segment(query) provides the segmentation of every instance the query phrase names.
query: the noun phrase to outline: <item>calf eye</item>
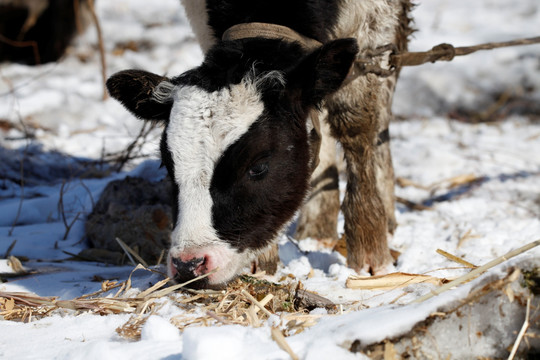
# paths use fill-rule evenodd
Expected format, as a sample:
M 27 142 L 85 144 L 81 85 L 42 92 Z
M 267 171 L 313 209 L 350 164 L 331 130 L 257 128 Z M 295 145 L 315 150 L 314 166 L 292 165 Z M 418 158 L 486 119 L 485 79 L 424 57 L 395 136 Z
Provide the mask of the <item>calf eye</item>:
M 258 163 L 250 167 L 248 174 L 250 180 L 260 180 L 266 177 L 267 174 L 269 169 L 269 165 L 266 161 L 262 163 Z

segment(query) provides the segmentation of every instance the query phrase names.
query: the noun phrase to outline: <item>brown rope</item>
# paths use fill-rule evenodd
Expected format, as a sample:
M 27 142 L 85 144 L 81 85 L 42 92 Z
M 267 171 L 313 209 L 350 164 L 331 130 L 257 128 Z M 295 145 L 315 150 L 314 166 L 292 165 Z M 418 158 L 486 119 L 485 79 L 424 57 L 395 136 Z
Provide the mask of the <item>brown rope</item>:
M 494 42 L 464 47 L 455 47 L 450 44 L 440 44 L 425 52 L 406 52 L 399 54 L 394 54 L 390 56 L 390 64 L 395 67 L 406 66 L 414 66 L 421 65 L 428 62 L 445 61 L 451 61 L 456 56 L 461 56 L 470 54 L 480 50 L 490 50 L 505 47 L 527 45 L 536 44 L 540 43 L 540 36 L 538 37 L 528 38 L 502 42 Z
M 323 44 L 312 38 L 307 37 L 285 26 L 275 24 L 252 22 L 254 23 L 243 23 L 235 25 L 225 31 L 222 36 L 222 40 L 227 41 L 249 38 L 259 37 L 269 39 L 277 39 L 292 42 L 296 42 L 306 49 L 311 50 L 318 48 Z

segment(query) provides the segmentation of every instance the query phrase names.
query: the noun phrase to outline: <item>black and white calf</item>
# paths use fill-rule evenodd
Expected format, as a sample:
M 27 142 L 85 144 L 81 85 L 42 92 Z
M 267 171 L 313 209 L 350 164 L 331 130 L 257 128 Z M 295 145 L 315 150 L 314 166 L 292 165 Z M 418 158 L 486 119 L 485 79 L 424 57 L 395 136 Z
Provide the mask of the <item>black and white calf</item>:
M 342 143 L 347 164 L 348 184 L 344 206 L 349 265 L 357 269 L 365 268 L 377 271 L 391 262 L 386 241 L 387 233 L 393 231 L 393 178 L 388 143 L 380 141 L 391 117 L 389 108 L 396 77 L 382 78 L 369 75 L 342 86 L 359 51 L 373 49 L 390 43 L 402 48 L 406 45 L 408 0 L 183 0 L 186 12 L 205 54 L 204 64 L 174 78 L 167 78 L 140 70 L 128 70 L 112 75 L 107 84 L 110 93 L 138 118 L 165 123 L 161 144 L 162 160 L 174 182 L 175 222 L 168 259 L 168 274 L 180 282 L 216 270 L 198 286 L 216 286 L 227 282 L 243 271 L 275 244 L 275 239 L 305 202 L 310 189 L 314 190 L 301 219 L 302 236 L 336 237 L 335 218 L 337 214 L 336 187 L 326 185 L 337 183 L 335 167 L 334 142 L 328 141 L 330 133 Z M 223 40 L 223 34 L 234 25 L 253 22 L 280 25 L 300 34 L 299 40 L 274 35 L 267 37 L 256 32 Z M 322 131 L 324 138 L 320 164 L 310 181 L 319 144 L 312 120 L 314 111 L 318 111 L 323 119 Z M 301 40 L 301 35 L 323 44 L 315 48 Z M 334 204 L 324 211 L 317 209 L 319 204 Z M 327 225 L 312 227 L 307 222 Z

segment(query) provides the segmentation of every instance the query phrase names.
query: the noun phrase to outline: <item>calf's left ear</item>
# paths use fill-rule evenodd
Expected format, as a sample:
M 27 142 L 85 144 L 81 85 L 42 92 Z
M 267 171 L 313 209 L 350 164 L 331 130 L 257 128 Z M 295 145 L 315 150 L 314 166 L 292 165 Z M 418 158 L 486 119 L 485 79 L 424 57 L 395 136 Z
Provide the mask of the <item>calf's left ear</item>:
M 356 40 L 351 38 L 346 39 L 340 39 L 329 42 L 313 52 L 300 62 L 291 75 L 293 83 L 299 84 L 302 91 L 302 99 L 305 105 L 316 105 L 328 95 L 338 90 L 346 78 L 359 50 Z
M 155 74 L 141 70 L 126 70 L 117 73 L 111 76 L 106 83 L 107 88 L 111 96 L 119 101 L 133 114 L 137 117 L 144 120 L 163 121 L 168 121 L 172 106 L 172 101 L 157 101 L 154 91 L 158 85 L 164 81 L 169 81 L 168 78 Z

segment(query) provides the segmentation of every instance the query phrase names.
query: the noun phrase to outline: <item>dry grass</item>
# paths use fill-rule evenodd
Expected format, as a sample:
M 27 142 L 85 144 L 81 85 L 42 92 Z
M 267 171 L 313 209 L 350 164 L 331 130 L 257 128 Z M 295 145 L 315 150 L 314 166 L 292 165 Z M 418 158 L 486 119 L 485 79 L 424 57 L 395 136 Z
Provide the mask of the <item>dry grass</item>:
M 56 313 L 67 312 L 71 314 L 90 313 L 99 315 L 120 314 L 132 314 L 131 318 L 116 330 L 119 335 L 130 340 L 140 339 L 142 327 L 150 315 L 156 314 L 166 301 L 179 309 L 180 314 L 171 318 L 170 322 L 181 331 L 191 326 L 217 326 L 233 324 L 255 327 L 259 327 L 266 323 L 281 327 L 272 331 L 273 337 L 280 347 L 289 352 L 285 337 L 299 333 L 316 324 L 321 317 L 344 312 L 329 300 L 302 288 L 302 284 L 288 277 L 282 280 L 283 284 L 274 283 L 252 276 L 241 276 L 222 290 L 190 290 L 185 287 L 210 273 L 182 284 L 168 285 L 170 280 L 166 277 L 144 291 L 137 291 L 131 287 L 131 274 L 125 282 L 103 281 L 100 290 L 72 300 L 60 300 L 55 297 L 44 297 L 29 293 L 11 292 L 0 292 L 0 318 L 5 320 L 29 322 Z M 429 294 L 414 301 L 420 302 L 471 279 L 484 272 L 489 268 L 540 244 L 540 239 L 511 252 L 480 267 L 475 268 L 467 275 L 447 283 L 442 279 L 422 275 L 401 273 L 363 279 L 350 278 L 347 286 L 390 291 L 395 288 L 416 283 L 434 283 L 440 286 Z M 328 310 L 329 315 L 317 315 L 309 314 L 310 309 L 322 306 Z M 133 271 L 142 269 L 153 271 L 139 264 Z
M 237 324 L 245 326 L 259 327 L 272 317 L 284 326 L 283 335 L 287 336 L 293 333 L 298 333 L 315 324 L 321 315 L 309 315 L 307 310 L 321 305 L 321 298 L 323 306 L 336 307 L 328 300 L 302 289 L 300 283 L 292 282 L 285 284 L 277 284 L 249 276 L 242 276 L 222 290 L 203 290 L 199 291 L 186 289 L 186 285 L 201 278 L 194 279 L 188 283 L 167 286 L 169 279 L 165 278 L 147 289 L 133 295 L 131 276 L 123 282 L 103 281 L 101 290 L 72 300 L 60 300 L 56 297 L 44 297 L 29 293 L 13 292 L 0 292 L 0 317 L 5 320 L 29 322 L 64 311 L 76 314 L 84 312 L 100 315 L 117 314 L 134 314 L 128 321 L 117 329 L 118 334 L 127 339 L 136 340 L 140 338 L 141 329 L 149 316 L 156 313 L 163 303 L 162 299 L 168 299 L 173 305 L 182 310 L 182 314 L 169 319 L 181 331 L 190 326 L 218 326 L 226 324 Z M 132 271 L 148 268 L 139 265 Z

